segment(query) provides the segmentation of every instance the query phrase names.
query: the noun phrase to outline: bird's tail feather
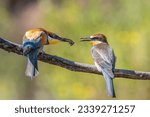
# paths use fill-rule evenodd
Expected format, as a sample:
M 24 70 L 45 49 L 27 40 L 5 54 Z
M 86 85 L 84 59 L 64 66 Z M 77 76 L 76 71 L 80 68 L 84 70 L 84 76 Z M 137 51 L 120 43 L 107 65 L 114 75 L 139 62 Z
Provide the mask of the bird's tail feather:
M 29 58 L 28 57 L 28 61 L 25 74 L 32 79 L 33 78 L 37 76 L 38 76 L 39 73 L 37 68 L 36 69 L 35 64 L 37 66 L 37 60 L 36 63 L 35 61 L 33 65 Z
M 38 63 L 37 59 L 38 51 L 36 50 L 34 51 L 28 55 L 28 61 L 26 71 L 26 75 L 29 77 L 31 77 L 31 79 L 35 77 L 39 74 L 38 69 Z
M 112 97 L 116 97 L 114 87 L 113 80 L 114 79 L 109 76 L 111 75 L 109 75 L 105 72 L 103 70 L 103 75 L 106 82 L 107 89 L 108 95 Z

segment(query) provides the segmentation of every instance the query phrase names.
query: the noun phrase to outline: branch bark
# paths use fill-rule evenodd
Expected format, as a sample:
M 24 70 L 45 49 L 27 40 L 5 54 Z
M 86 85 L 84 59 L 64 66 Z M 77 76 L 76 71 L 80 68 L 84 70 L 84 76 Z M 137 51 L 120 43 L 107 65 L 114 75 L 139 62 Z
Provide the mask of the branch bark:
M 82 72 L 89 73 L 98 74 L 102 75 L 102 73 L 98 71 L 95 65 L 86 64 L 82 63 L 76 62 L 62 58 L 57 56 L 51 55 L 44 53 L 40 53 L 38 57 L 39 60 L 43 62 L 59 66 L 63 68 L 65 68 L 72 71 Z M 120 69 L 115 69 L 115 77 L 118 78 L 118 77 L 131 79 L 144 80 L 150 80 L 150 72 L 145 72 L 132 70 Z M 17 44 L 2 38 L 0 38 L 0 48 L 1 48 L 6 51 L 15 53 L 19 55 L 23 55 L 23 50 L 22 45 Z

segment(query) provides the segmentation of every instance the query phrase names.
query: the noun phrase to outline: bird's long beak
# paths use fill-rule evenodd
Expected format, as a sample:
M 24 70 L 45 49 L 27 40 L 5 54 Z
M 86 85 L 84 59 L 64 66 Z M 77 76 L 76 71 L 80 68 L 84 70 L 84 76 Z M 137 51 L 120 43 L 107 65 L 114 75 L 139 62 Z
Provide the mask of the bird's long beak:
M 61 37 L 57 37 L 59 38 L 55 38 L 60 41 L 67 42 L 72 46 L 75 42 L 70 39 Z
M 80 39 L 81 42 L 88 41 L 92 41 L 90 37 L 91 36 L 89 36 L 80 38 L 81 40 Z
M 57 35 L 56 35 L 51 39 L 49 40 L 49 44 L 56 44 L 60 42 L 67 42 L 72 46 L 75 42 L 70 39 L 61 37 Z

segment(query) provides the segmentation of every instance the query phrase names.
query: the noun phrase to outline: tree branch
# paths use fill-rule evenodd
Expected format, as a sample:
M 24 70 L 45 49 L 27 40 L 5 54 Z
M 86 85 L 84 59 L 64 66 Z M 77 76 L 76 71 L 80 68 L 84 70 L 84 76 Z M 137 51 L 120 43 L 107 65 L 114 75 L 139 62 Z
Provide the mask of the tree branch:
M 51 55 L 44 53 L 40 53 L 38 57 L 39 60 L 47 63 L 59 66 L 67 69 L 73 71 L 89 73 L 98 74 L 102 75 L 102 73 L 97 70 L 95 66 L 96 65 L 92 65 L 76 62 L 62 58 L 57 56 Z M 115 77 L 127 78 L 131 79 L 144 80 L 150 80 L 150 72 L 144 72 L 132 70 L 119 69 L 115 69 Z M 21 45 L 14 43 L 2 38 L 0 38 L 0 48 L 4 49 L 4 50 L 9 52 L 13 52 L 20 55 L 23 55 L 23 50 L 22 45 Z

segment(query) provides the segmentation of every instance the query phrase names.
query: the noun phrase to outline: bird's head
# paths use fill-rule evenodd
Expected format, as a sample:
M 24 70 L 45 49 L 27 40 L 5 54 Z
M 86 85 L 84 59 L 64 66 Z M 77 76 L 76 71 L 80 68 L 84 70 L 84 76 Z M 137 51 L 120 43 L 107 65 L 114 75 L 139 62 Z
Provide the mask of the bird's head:
M 104 43 L 108 44 L 106 36 L 102 34 L 95 34 L 95 35 L 84 37 L 81 38 L 81 40 L 82 42 L 89 41 L 93 44 L 91 45 L 96 45 L 100 43 Z
M 52 32 L 47 31 L 41 28 L 35 28 L 37 29 L 32 29 L 26 32 L 24 36 L 23 40 L 30 40 L 39 41 L 40 40 L 42 45 L 55 44 L 59 43 L 60 42 L 67 42 L 71 45 L 75 44 L 74 43 L 71 39 L 64 38 L 59 36 Z

